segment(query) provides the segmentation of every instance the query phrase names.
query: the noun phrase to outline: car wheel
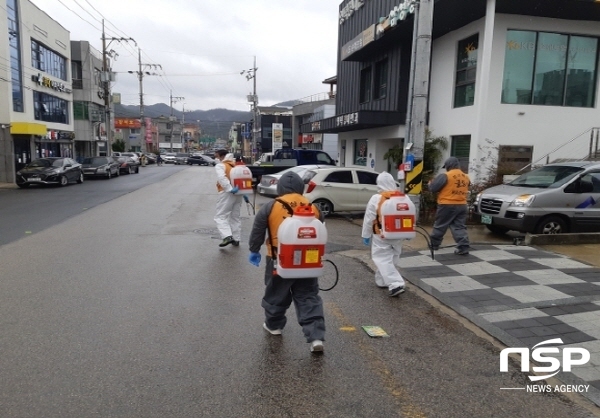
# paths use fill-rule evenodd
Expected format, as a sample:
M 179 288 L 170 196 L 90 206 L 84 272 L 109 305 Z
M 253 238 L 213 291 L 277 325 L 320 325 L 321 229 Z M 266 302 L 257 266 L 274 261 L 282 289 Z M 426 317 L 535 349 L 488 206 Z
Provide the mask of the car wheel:
M 540 234 L 552 234 L 569 233 L 568 228 L 566 222 L 561 218 L 557 216 L 547 216 L 540 221 L 536 227 L 535 233 Z
M 17 184 L 19 188 L 27 188 L 31 185 L 27 183 L 22 183 L 24 184 Z
M 329 201 L 325 199 L 318 199 L 312 203 L 317 207 L 324 217 L 328 216 L 333 213 L 333 204 Z
M 82 184 L 84 181 L 84 175 L 81 171 L 77 180 L 78 185 L 79 184 Z
M 129 166 L 129 174 L 133 174 L 135 171 L 133 167 L 131 166 Z
M 502 235 L 506 234 L 509 230 L 508 228 L 499 226 L 491 225 L 486 225 L 486 227 L 489 231 L 493 233 L 493 234 Z
M 62 188 L 68 184 L 68 178 L 64 175 L 62 175 L 59 180 L 59 183 Z

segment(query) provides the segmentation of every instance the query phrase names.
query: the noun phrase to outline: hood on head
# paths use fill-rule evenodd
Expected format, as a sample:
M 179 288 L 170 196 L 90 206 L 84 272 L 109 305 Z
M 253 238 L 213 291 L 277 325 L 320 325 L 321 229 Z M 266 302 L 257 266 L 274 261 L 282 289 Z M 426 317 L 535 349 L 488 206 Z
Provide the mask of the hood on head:
M 378 175 L 376 181 L 378 188 L 378 192 L 389 191 L 394 191 L 399 190 L 393 177 L 390 173 L 384 171 Z
M 228 155 L 227 153 L 223 159 L 223 161 L 235 161 L 235 158 L 233 153 L 228 153 Z
M 443 166 L 447 171 L 454 169 L 460 168 L 460 163 L 457 157 L 449 157 L 445 162 Z
M 304 183 L 301 177 L 297 173 L 291 172 L 287 172 L 282 175 L 279 180 L 277 186 L 277 192 L 278 196 L 291 193 L 295 193 L 302 194 L 304 190 Z

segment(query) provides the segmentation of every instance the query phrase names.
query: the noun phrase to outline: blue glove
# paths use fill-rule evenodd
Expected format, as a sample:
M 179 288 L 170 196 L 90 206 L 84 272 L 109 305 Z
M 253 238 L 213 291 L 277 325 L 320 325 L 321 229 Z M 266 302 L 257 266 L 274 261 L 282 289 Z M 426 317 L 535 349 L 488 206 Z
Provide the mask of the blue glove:
M 259 266 L 261 259 L 261 254 L 259 253 L 251 252 L 248 259 L 250 263 L 256 266 Z
M 363 238 L 363 243 L 365 246 L 369 246 L 370 244 L 370 238 Z
M 234 186 L 230 192 L 230 193 L 235 194 L 239 191 L 239 188 L 236 186 Z

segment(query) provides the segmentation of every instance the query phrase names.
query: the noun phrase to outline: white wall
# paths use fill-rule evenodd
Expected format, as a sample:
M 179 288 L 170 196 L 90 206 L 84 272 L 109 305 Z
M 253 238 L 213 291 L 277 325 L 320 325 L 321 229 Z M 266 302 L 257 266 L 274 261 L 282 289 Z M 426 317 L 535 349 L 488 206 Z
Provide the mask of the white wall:
M 433 41 L 430 90 L 430 128 L 435 136 L 444 136 L 448 138 L 455 135 L 471 135 L 471 166 L 481 163 L 489 163 L 488 152 L 495 152 L 498 145 L 534 145 L 534 161 L 592 127 L 600 127 L 600 112 L 597 107 L 587 108 L 510 104 L 501 104 L 501 97 L 507 29 L 543 31 L 600 36 L 600 25 L 596 22 L 570 21 L 514 15 L 496 15 L 492 43 L 491 61 L 484 65 L 485 53 L 482 49 L 484 44 L 485 20 L 481 19 Z M 453 109 L 454 82 L 458 41 L 479 32 L 479 47 L 475 105 Z M 555 154 L 553 158 L 582 158 L 587 146 L 589 135 L 585 135 L 567 147 L 562 155 Z M 480 73 L 485 66 L 490 71 L 487 77 Z M 488 99 L 483 103 L 477 103 L 480 96 Z M 482 88 L 487 89 L 485 96 L 479 93 Z M 488 84 L 480 82 L 489 78 Z

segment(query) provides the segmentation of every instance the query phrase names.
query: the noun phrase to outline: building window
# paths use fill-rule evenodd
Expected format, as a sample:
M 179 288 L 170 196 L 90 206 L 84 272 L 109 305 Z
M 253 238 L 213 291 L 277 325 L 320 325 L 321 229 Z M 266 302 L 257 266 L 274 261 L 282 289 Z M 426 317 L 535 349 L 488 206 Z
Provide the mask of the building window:
M 369 101 L 371 97 L 372 71 L 370 66 L 361 70 L 360 79 L 360 103 L 364 103 Z
M 386 97 L 387 91 L 388 60 L 384 59 L 376 63 L 375 68 L 374 91 L 374 99 L 381 99 Z
M 474 104 L 475 86 L 477 66 L 478 44 L 478 34 L 474 35 L 461 41 L 458 44 L 456 71 L 455 87 L 454 106 L 455 108 L 459 107 L 470 106 Z
M 469 164 L 470 153 L 471 137 L 470 135 L 458 135 L 451 137 L 451 156 L 455 157 L 459 160 L 461 169 L 465 172 L 468 172 Z
M 22 75 L 21 66 L 19 17 L 16 0 L 7 0 L 6 5 L 8 27 L 10 62 L 13 109 L 14 112 L 24 112 Z
M 596 66 L 598 51 L 598 38 L 542 32 L 508 30 L 507 37 L 502 94 L 502 103 L 511 104 L 529 104 L 558 106 L 593 107 L 597 71 Z
M 65 81 L 67 80 L 66 59 L 55 52 L 47 48 L 43 45 L 32 39 L 31 42 L 32 66 L 37 69 Z
M 74 119 L 77 120 L 90 120 L 89 115 L 88 103 L 86 102 L 74 101 L 73 104 Z
M 33 92 L 34 112 L 34 116 L 35 120 L 42 120 L 40 121 L 68 124 L 69 123 L 68 114 L 68 103 L 67 101 L 45 93 L 35 91 Z
M 354 164 L 361 166 L 367 166 L 368 139 L 358 139 L 354 141 Z

